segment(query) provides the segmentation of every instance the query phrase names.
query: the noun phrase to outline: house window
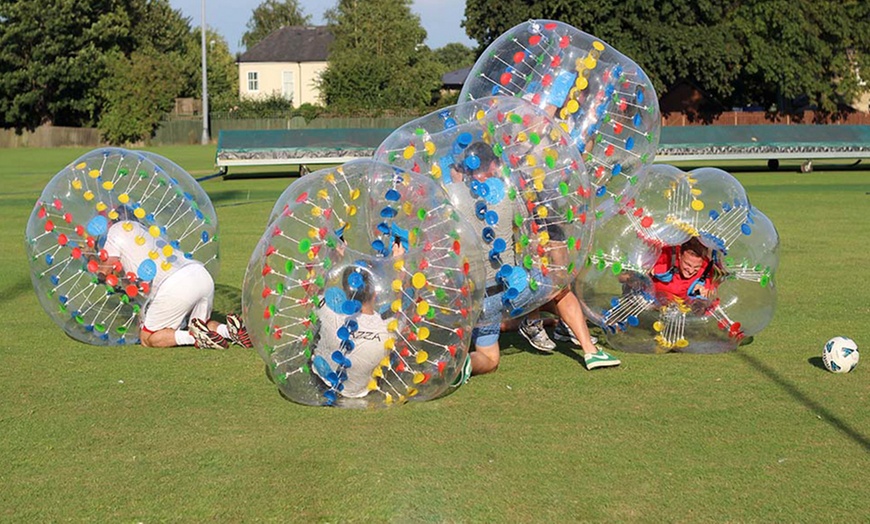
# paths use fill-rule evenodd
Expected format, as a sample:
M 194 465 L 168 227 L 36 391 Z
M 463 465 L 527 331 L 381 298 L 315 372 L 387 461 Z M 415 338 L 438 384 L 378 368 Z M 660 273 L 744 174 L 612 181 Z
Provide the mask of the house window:
M 256 72 L 247 72 L 248 86 L 248 91 L 255 92 L 259 90 L 258 73 Z
M 293 100 L 294 88 L 294 78 L 293 71 L 283 71 L 282 78 L 282 94 L 285 99 L 289 100 Z

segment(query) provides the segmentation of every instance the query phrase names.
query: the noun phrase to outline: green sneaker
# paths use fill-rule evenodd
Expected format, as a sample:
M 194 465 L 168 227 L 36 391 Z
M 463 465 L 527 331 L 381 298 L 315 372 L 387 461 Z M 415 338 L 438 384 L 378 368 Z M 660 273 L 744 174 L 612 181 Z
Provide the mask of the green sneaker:
M 457 387 L 466 383 L 470 380 L 472 369 L 471 357 L 468 354 L 463 365 L 460 373 L 451 385 L 451 387 Z
M 593 353 L 588 353 L 584 355 L 584 358 L 587 370 L 590 370 L 602 367 L 612 367 L 621 365 L 621 361 L 606 352 L 599 347 L 597 352 Z

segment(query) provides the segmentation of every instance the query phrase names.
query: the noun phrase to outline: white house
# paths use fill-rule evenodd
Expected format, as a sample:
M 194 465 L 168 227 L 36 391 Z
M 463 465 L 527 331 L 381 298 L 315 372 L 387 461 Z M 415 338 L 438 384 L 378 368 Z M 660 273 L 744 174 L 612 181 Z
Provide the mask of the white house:
M 334 37 L 325 26 L 286 26 L 273 32 L 252 48 L 240 56 L 238 61 L 240 98 L 263 98 L 275 93 L 292 100 L 294 108 L 306 103 L 322 105 L 321 95 L 314 82 L 326 68 L 329 49 Z

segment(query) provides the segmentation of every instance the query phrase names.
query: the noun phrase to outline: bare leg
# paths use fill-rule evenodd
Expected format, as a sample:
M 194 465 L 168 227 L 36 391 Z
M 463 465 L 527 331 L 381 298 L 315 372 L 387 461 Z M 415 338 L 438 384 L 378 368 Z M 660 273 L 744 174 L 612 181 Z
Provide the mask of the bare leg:
M 592 341 L 590 333 L 578 298 L 571 290 L 564 291 L 550 302 L 541 308 L 547 311 L 557 314 L 568 326 L 580 342 L 584 353 L 588 354 L 595 353 L 599 350 Z
M 472 365 L 472 375 L 477 375 L 489 373 L 496 370 L 499 364 L 500 356 L 500 347 L 497 341 L 495 344 L 488 346 L 475 346 L 475 350 L 470 353 Z
M 150 332 L 145 330 L 140 330 L 139 336 L 141 344 L 146 347 L 155 348 L 161 348 L 174 347 L 178 346 L 175 336 L 176 329 L 172 328 L 165 328 L 154 332 Z

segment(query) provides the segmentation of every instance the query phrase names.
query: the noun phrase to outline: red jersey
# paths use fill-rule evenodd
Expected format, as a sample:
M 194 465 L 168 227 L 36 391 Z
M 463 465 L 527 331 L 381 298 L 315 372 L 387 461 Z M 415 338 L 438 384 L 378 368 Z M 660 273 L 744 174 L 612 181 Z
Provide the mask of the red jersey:
M 710 269 L 712 261 L 705 259 L 704 263 L 695 275 L 687 279 L 683 277 L 676 265 L 680 255 L 680 248 L 676 246 L 668 246 L 663 248 L 661 253 L 653 268 L 652 277 L 656 293 L 664 294 L 667 299 L 679 298 L 686 299 L 701 296 L 698 287 L 703 285 L 707 289 L 713 289 L 714 285 Z

